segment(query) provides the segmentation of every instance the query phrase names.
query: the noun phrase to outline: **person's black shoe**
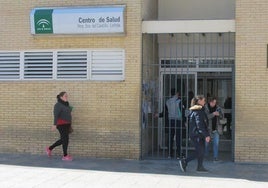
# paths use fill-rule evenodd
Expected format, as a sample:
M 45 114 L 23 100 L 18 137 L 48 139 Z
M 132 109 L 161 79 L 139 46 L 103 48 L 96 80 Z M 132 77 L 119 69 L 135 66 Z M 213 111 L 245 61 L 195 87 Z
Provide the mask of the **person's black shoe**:
M 209 171 L 203 167 L 198 167 L 197 170 L 198 173 L 208 173 Z
M 182 159 L 182 158 L 179 154 L 178 152 L 176 155 L 176 159 Z
M 185 159 L 184 158 L 180 160 L 179 161 L 180 167 L 182 172 L 186 172 L 186 169 L 187 165 Z
M 185 159 L 186 157 L 187 156 L 183 153 L 179 154 L 181 155 L 178 154 L 179 158 L 181 159 Z

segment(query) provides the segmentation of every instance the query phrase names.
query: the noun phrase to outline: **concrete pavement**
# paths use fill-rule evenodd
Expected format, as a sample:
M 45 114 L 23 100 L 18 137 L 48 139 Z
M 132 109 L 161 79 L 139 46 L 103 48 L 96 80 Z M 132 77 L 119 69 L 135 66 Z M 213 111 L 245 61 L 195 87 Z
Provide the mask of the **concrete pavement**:
M 54 156 L 49 158 L 44 155 L 8 154 L 0 154 L 0 188 L 23 188 L 64 187 L 91 187 L 107 187 L 112 188 L 125 187 L 129 188 L 136 187 L 152 187 L 156 188 L 165 187 L 174 188 L 189 187 L 200 188 L 204 187 L 209 188 L 237 187 L 268 188 L 268 164 L 238 164 L 231 162 L 224 161 L 217 163 L 210 161 L 206 161 L 205 166 L 211 171 L 206 174 L 200 174 L 195 171 L 196 167 L 196 162 L 191 162 L 187 168 L 187 173 L 182 173 L 179 169 L 177 160 L 140 160 L 142 161 L 130 160 L 98 159 L 92 158 L 76 158 L 71 162 L 61 161 L 61 156 Z

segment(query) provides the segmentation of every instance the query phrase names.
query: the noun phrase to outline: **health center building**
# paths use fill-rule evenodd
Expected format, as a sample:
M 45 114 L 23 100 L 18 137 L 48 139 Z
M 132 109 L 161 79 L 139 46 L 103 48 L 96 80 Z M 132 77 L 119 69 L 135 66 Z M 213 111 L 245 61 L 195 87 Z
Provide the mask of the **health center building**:
M 50 130 L 53 123 L 53 108 L 58 92 L 67 91 L 70 103 L 73 107 L 72 115 L 74 132 L 70 136 L 69 154 L 75 156 L 106 158 L 141 159 L 174 159 L 178 156 L 171 155 L 178 149 L 174 146 L 170 147 L 170 138 L 174 139 L 168 130 L 168 123 L 164 104 L 171 96 L 172 88 L 179 92 L 187 113 L 192 95 L 203 94 L 207 99 L 216 95 L 218 104 L 224 111 L 226 121 L 222 125 L 223 133 L 220 137 L 220 159 L 237 162 L 268 163 L 268 118 L 266 110 L 268 94 L 268 2 L 264 0 L 205 0 L 201 1 L 189 0 L 95 0 L 91 1 L 79 0 L 68 1 L 50 0 L 42 2 L 25 0 L 22 4 L 16 1 L 1 1 L 0 22 L 1 26 L 0 35 L 0 148 L 0 153 L 21 153 L 45 155 L 45 147 L 57 139 L 59 134 Z M 186 117 L 180 144 L 185 155 L 194 150 L 188 138 L 188 121 Z M 61 149 L 55 149 L 52 154 L 61 155 Z

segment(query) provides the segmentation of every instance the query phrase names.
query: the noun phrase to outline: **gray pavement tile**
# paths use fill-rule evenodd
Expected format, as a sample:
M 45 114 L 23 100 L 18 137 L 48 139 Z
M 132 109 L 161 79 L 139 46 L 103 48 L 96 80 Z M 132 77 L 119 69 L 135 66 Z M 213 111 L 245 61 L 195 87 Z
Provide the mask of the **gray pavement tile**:
M 51 159 L 44 155 L 10 154 L 0 154 L 0 188 L 31 187 L 37 188 L 44 187 L 113 187 L 119 188 L 122 187 L 152 187 L 191 187 L 195 184 L 194 188 L 203 187 L 211 187 L 216 188 L 240 186 L 245 187 L 263 188 L 268 187 L 268 164 L 241 164 L 225 161 L 218 163 L 214 163 L 211 161 L 207 161 L 203 164 L 211 171 L 206 174 L 200 174 L 196 172 L 196 162 L 189 163 L 186 173 L 181 172 L 178 166 L 178 160 L 123 160 L 107 159 L 85 158 L 76 158 L 71 162 L 61 161 L 61 156 L 53 156 Z
M 29 188 L 62 187 L 66 188 L 77 187 L 82 187 L 99 188 L 97 187 L 105 188 L 136 187 L 152 187 L 157 188 L 163 187 L 176 188 L 185 187 L 204 188 L 202 187 L 211 188 L 237 187 L 256 188 L 264 188 L 268 186 L 268 182 L 263 182 L 251 181 L 243 179 L 217 178 L 174 175 L 164 175 L 158 174 L 138 173 L 120 172 L 85 170 L 56 168 L 33 167 L 5 165 L 0 165 L 0 176 L 5 170 L 16 175 L 5 181 L 0 183 L 0 187 L 7 188 Z M 42 172 L 46 176 L 39 176 Z

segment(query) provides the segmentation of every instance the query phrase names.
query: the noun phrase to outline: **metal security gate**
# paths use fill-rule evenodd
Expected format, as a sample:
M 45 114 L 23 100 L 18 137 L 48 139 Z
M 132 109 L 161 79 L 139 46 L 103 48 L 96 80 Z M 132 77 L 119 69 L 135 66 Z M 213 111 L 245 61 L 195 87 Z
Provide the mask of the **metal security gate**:
M 183 105 L 186 109 L 184 113 L 187 116 L 192 97 L 197 94 L 201 94 L 206 97 L 215 96 L 217 97 L 218 104 L 224 108 L 224 103 L 226 99 L 234 96 L 234 50 L 235 44 L 234 33 L 202 33 L 198 34 L 144 34 L 143 39 L 143 74 L 142 123 L 141 127 L 142 131 L 142 158 L 152 158 L 173 159 L 188 155 L 193 148 L 189 142 L 188 131 L 188 117 L 183 123 L 181 120 L 180 125 L 175 125 L 175 135 L 172 131 L 171 124 L 165 109 L 166 102 L 172 95 L 172 90 L 178 91 Z M 221 136 L 221 150 L 227 154 L 230 159 L 232 155 L 232 137 Z M 179 144 L 180 152 L 176 146 L 176 138 L 180 140 Z M 231 109 L 226 109 L 226 112 L 232 114 Z M 179 136 L 175 137 L 178 130 Z
M 180 155 L 185 155 L 189 151 L 183 148 L 188 147 L 188 139 L 186 139 L 188 136 L 188 132 L 186 124 L 187 124 L 187 119 L 180 122 L 181 124 L 177 126 L 179 128 L 175 130 L 175 135 L 179 133 L 179 137 L 182 150 L 183 151 L 179 152 L 175 144 L 172 144 L 171 139 L 174 139 L 173 143 L 177 142 L 176 141 L 176 136 L 172 137 L 172 128 L 168 118 L 168 114 L 167 109 L 165 112 L 165 105 L 168 99 L 172 97 L 172 90 L 175 90 L 178 94 L 182 102 L 183 106 L 181 107 L 186 109 L 185 113 L 187 114 L 187 110 L 190 105 L 190 102 L 186 96 L 187 93 L 196 93 L 197 85 L 197 76 L 196 72 L 186 72 L 182 70 L 177 70 L 172 68 L 169 70 L 164 70 L 160 71 L 160 80 L 161 78 L 160 84 L 159 103 L 160 109 L 163 109 L 162 114 L 163 112 L 162 119 L 158 118 L 158 124 L 160 129 L 158 138 L 160 139 L 160 147 L 163 151 L 163 153 L 167 153 L 168 158 L 183 157 Z

